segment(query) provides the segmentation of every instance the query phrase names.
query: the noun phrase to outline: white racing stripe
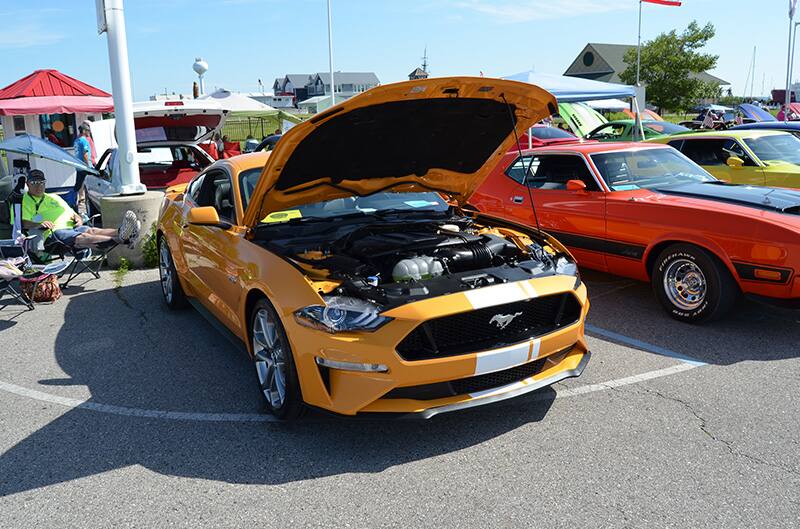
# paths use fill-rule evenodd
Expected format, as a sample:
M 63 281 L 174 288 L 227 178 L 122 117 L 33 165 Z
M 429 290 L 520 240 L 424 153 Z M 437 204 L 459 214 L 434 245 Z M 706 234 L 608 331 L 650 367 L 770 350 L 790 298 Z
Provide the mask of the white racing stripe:
M 505 304 L 532 298 L 537 296 L 535 289 L 527 281 L 510 283 L 481 288 L 464 293 L 471 305 L 473 309 L 478 309 L 492 306 Z
M 475 375 L 479 375 L 503 370 L 526 363 L 531 359 L 531 342 L 528 341 L 524 343 L 499 349 L 483 352 L 477 354 L 476 362 Z

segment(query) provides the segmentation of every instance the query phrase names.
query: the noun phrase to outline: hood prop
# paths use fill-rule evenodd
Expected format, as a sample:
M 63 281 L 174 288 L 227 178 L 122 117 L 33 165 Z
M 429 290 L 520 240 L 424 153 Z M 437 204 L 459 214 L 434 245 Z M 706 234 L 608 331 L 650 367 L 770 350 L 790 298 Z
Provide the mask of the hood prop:
M 527 183 L 527 179 L 533 160 L 533 155 L 524 173 L 522 181 L 522 185 L 526 188 L 536 224 L 537 231 L 541 233 L 541 230 L 531 190 Z M 503 93 L 500 95 L 507 107 L 509 114 L 515 139 L 515 142 L 519 156 L 520 161 L 523 162 L 523 156 L 516 128 L 516 121 L 512 110 Z

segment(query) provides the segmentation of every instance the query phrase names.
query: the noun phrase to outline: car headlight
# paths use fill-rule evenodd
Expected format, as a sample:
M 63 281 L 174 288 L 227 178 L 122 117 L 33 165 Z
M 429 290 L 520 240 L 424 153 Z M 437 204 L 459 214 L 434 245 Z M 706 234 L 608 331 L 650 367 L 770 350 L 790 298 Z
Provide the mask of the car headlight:
M 573 261 L 562 256 L 557 259 L 555 265 L 555 270 L 557 274 L 564 275 L 574 276 L 576 280 L 573 288 L 577 289 L 581 283 L 580 273 L 576 263 Z
M 379 315 L 379 307 L 371 303 L 360 299 L 342 296 L 330 296 L 324 298 L 325 305 L 314 305 L 303 308 L 294 313 L 296 321 L 301 325 L 332 333 L 347 331 L 373 331 L 392 319 Z

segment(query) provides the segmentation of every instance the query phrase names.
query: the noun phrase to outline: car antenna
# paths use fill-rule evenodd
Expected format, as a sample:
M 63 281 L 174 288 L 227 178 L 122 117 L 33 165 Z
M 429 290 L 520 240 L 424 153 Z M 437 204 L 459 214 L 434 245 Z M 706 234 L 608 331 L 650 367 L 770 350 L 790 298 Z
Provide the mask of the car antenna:
M 536 225 L 537 231 L 541 232 L 541 228 L 539 222 L 531 190 L 527 183 L 527 177 L 533 162 L 533 155 L 523 175 L 522 184 L 527 190 Z M 504 94 L 500 94 L 500 95 L 507 107 L 512 124 L 512 128 L 514 135 L 520 161 L 522 162 L 524 169 L 524 163 L 523 156 L 516 128 L 516 121 L 510 105 L 507 101 Z

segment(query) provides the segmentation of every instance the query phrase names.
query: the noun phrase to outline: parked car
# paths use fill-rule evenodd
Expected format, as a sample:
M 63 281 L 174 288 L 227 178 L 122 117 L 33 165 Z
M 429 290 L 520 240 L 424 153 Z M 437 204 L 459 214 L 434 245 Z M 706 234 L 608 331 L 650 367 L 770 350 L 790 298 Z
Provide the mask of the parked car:
M 655 142 L 666 143 L 680 151 L 717 178 L 731 183 L 774 186 L 796 188 L 800 188 L 800 139 L 794 135 L 786 132 L 753 130 L 726 130 L 683 134 L 673 137 L 664 137 L 651 140 Z
M 618 120 L 611 121 L 598 127 L 585 136 L 586 140 L 607 141 L 634 141 L 634 134 L 635 120 L 631 119 Z M 642 126 L 644 131 L 645 139 L 651 139 L 690 131 L 688 128 L 665 121 L 658 121 L 644 120 Z
M 158 223 L 161 286 L 166 304 L 175 309 L 190 299 L 223 324 L 250 351 L 268 410 L 283 420 L 297 416 L 305 404 L 346 415 L 369 412 L 418 414 L 424 417 L 513 397 L 581 373 L 590 356 L 582 331 L 589 303 L 572 257 L 556 239 L 528 227 L 461 210 L 445 201 L 440 192 L 463 204 L 493 166 L 494 157 L 507 151 L 514 141 L 514 122 L 523 130 L 552 112 L 556 99 L 542 89 L 514 81 L 480 78 L 434 78 L 381 86 L 354 97 L 289 130 L 272 152 L 257 152 L 215 162 L 187 185 L 168 191 Z
M 729 130 L 735 131 L 740 130 L 757 130 L 762 131 L 767 130 L 787 132 L 800 136 L 800 121 L 763 121 L 761 122 L 757 122 L 744 124 L 733 127 Z
M 136 129 L 137 149 L 141 183 L 151 190 L 163 190 L 170 186 L 187 182 L 215 160 L 198 145 L 223 128 L 227 114 L 216 102 L 200 100 L 180 100 L 176 101 L 153 101 L 134 103 L 134 125 Z M 95 167 L 101 172 L 100 176 L 87 176 L 85 182 L 87 205 L 93 213 L 100 212 L 100 199 L 104 196 L 119 194 L 121 184 L 117 146 L 113 138 L 114 120 L 103 120 L 91 124 L 97 152 L 101 153 Z
M 581 140 L 571 133 L 555 126 L 549 126 L 541 124 L 536 124 L 527 131 L 519 136 L 520 140 L 519 143 L 522 148 L 527 148 L 528 146 L 535 147 L 576 142 Z M 511 150 L 516 150 L 518 146 L 512 145 Z M 530 141 L 528 137 L 530 132 Z
M 650 282 L 659 301 L 671 316 L 684 322 L 698 322 L 718 318 L 730 310 L 739 293 L 779 304 L 800 305 L 800 192 L 766 187 L 733 185 L 718 180 L 677 151 L 664 145 L 640 143 L 586 143 L 527 150 L 521 156 L 508 152 L 469 201 L 470 208 L 529 225 L 537 225 L 566 244 L 583 267 Z

